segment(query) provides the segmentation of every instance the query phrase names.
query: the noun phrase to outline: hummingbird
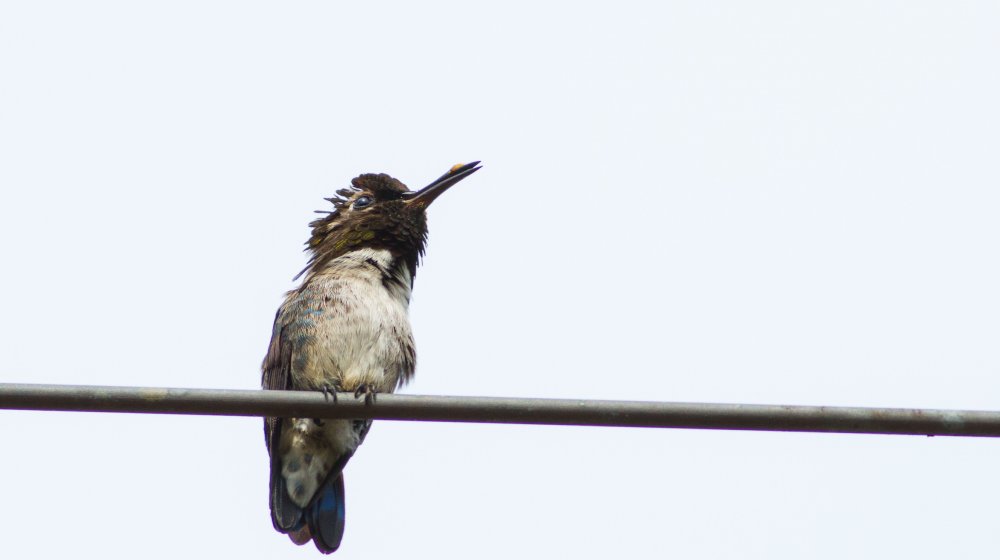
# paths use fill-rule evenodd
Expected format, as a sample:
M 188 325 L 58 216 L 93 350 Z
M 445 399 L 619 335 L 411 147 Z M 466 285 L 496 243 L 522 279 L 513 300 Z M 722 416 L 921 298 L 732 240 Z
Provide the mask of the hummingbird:
M 352 393 L 370 404 L 378 393 L 393 392 L 413 377 L 417 358 L 407 310 L 418 264 L 424 253 L 427 237 L 426 208 L 445 191 L 480 168 L 479 161 L 457 165 L 422 189 L 411 192 L 403 183 L 385 174 L 362 174 L 328 200 L 334 208 L 309 224 L 313 231 L 305 249 L 310 255 L 307 265 L 293 280 L 304 277 L 300 285 L 287 293 L 275 316 L 270 343 L 262 365 L 262 388 L 268 390 L 316 390 L 336 401 L 336 392 Z M 264 418 L 265 441 L 270 458 L 269 502 L 273 526 L 300 546 L 311 540 L 325 555 L 334 552 L 342 541 L 345 523 L 344 466 L 368 434 L 372 421 L 360 419 Z

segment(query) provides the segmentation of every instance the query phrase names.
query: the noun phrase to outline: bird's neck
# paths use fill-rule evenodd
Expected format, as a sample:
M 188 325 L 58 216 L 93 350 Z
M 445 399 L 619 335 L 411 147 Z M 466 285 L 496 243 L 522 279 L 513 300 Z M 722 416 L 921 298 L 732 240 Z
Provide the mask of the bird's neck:
M 404 258 L 393 254 L 392 250 L 380 248 L 360 248 L 346 253 L 327 262 L 321 268 L 310 271 L 302 286 L 326 279 L 342 281 L 357 281 L 379 285 L 388 291 L 393 298 L 405 304 L 409 302 L 413 281 L 411 270 Z

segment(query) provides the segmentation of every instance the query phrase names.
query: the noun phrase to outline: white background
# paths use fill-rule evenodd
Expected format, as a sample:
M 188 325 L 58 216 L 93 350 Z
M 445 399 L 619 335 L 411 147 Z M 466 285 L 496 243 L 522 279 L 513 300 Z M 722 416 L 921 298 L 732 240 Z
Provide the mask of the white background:
M 999 10 L 994 2 L 410 2 L 89 1 L 0 3 L 0 135 L 1 381 L 255 389 L 275 310 L 305 259 L 306 224 L 334 191 L 361 172 L 388 172 L 417 189 L 456 162 L 483 159 L 484 168 L 438 201 L 430 212 L 431 237 L 410 308 L 420 355 L 412 393 L 732 402 L 1000 409 L 1000 207 Z M 993 556 L 997 548 L 1000 443 L 982 439 L 466 425 L 379 422 L 346 470 L 349 520 L 340 558 L 953 558 Z M 267 509 L 267 461 L 258 419 L 0 412 L 2 494 L 0 556 L 7 558 L 317 558 L 272 530 Z

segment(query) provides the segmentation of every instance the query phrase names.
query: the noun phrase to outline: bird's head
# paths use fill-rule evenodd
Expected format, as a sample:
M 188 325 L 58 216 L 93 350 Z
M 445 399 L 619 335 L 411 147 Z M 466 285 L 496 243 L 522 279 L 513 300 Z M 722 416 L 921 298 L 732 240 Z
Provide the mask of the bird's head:
M 365 248 L 389 250 L 395 257 L 403 259 L 413 276 L 419 259 L 423 255 L 427 236 L 426 208 L 442 193 L 480 168 L 477 162 L 455 165 L 448 172 L 418 191 L 411 191 L 401 182 L 385 174 L 363 174 L 353 179 L 350 187 L 338 190 L 336 196 L 326 199 L 333 204 L 333 211 L 316 211 L 327 215 L 311 222 L 312 232 L 306 250 L 311 252 L 309 263 L 303 273 L 312 273 L 323 269 L 330 261 L 349 252 Z

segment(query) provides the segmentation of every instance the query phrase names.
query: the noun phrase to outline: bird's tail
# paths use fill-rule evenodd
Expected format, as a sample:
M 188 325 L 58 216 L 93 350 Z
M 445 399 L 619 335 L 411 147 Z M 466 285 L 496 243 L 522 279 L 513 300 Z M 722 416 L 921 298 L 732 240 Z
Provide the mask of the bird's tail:
M 308 534 L 302 536 L 310 536 L 318 550 L 326 554 L 332 553 L 339 548 L 344 533 L 345 523 L 345 497 L 344 480 L 342 472 L 337 472 L 327 478 L 322 487 L 318 489 L 312 500 L 303 513 Z M 291 540 L 296 541 L 295 535 L 290 534 Z
M 272 518 L 275 527 L 279 532 L 286 533 L 295 544 L 302 545 L 312 540 L 319 551 L 328 554 L 334 552 L 339 546 L 343 536 L 345 524 L 345 495 L 343 474 L 340 470 L 341 463 L 326 479 L 310 501 L 303 509 L 296 505 L 288 498 L 284 479 L 280 474 L 276 476 L 272 475 Z M 278 468 L 272 472 L 281 472 Z

